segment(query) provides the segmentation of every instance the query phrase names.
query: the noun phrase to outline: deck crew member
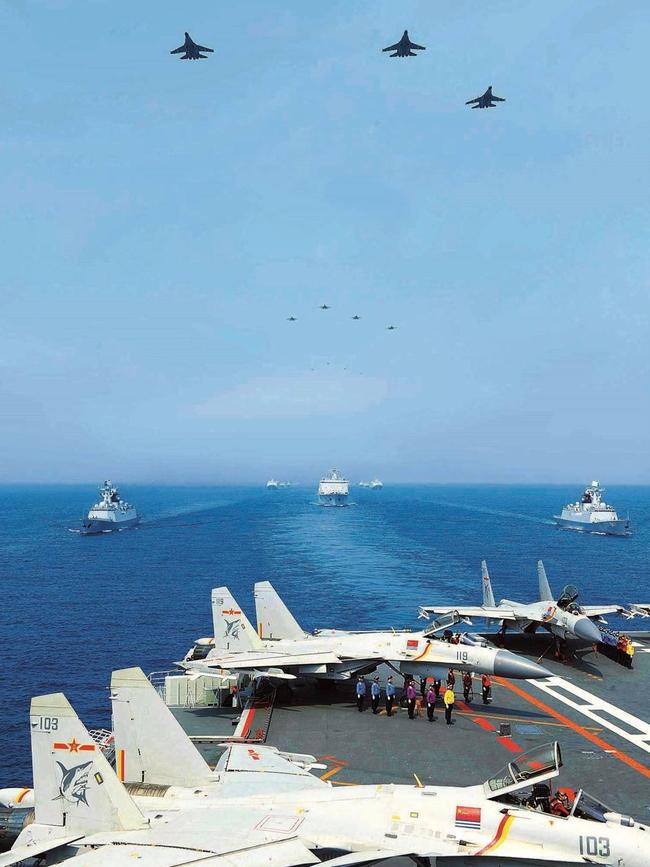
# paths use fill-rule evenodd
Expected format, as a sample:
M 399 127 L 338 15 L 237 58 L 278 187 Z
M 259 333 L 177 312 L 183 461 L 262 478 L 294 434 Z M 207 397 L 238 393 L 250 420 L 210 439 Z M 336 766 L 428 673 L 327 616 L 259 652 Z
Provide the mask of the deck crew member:
M 408 715 L 411 720 L 414 719 L 417 694 L 416 688 L 414 680 L 411 680 L 407 686 L 406 693 Z
M 617 640 L 617 661 L 622 664 L 626 664 L 626 658 L 625 658 L 627 642 L 626 635 L 620 634 Z
M 635 650 L 632 641 L 628 638 L 626 642 L 626 649 L 625 656 L 626 658 L 625 663 L 628 668 L 632 670 L 633 664 L 632 666 Z
M 466 703 L 470 703 L 473 696 L 473 689 L 472 676 L 470 672 L 466 671 L 463 674 L 463 689 L 464 699 Z
M 487 704 L 490 696 L 491 690 L 491 680 L 488 674 L 484 673 L 481 678 L 482 692 L 482 700 L 484 704 Z
M 366 691 L 366 684 L 362 676 L 359 674 L 356 686 L 356 691 L 357 707 L 359 712 L 362 712 L 364 710 L 364 706 Z
M 425 699 L 426 694 L 427 690 L 427 678 L 425 677 L 420 677 L 420 692 L 423 699 Z
M 433 687 L 435 692 L 436 698 L 436 699 L 439 697 L 441 689 L 441 681 L 438 677 L 433 680 Z
M 453 690 L 455 685 L 455 680 L 456 680 L 453 668 L 449 668 L 447 678 L 447 686 Z
M 375 716 L 378 712 L 378 708 L 381 694 L 381 689 L 378 676 L 375 677 L 371 686 L 371 701 L 372 711 Z
M 453 689 L 449 686 L 448 686 L 445 692 L 443 701 L 445 706 L 445 717 L 447 726 L 452 724 L 452 713 L 455 697 Z
M 432 722 L 434 721 L 434 712 L 436 700 L 436 693 L 432 685 L 430 685 L 427 691 L 425 696 L 426 702 L 427 716 L 429 721 Z
M 386 714 L 389 718 L 392 714 L 392 711 L 394 700 L 396 690 L 394 685 L 392 676 L 389 676 L 386 685 L 385 689 L 386 701 Z

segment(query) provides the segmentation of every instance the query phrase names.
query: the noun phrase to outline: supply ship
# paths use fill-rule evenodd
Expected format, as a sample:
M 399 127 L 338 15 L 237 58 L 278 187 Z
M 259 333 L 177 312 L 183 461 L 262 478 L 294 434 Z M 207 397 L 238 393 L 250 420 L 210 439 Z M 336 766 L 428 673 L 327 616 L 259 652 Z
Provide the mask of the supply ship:
M 120 498 L 117 488 L 110 480 L 106 480 L 100 489 L 101 500 L 91 507 L 86 518 L 82 520 L 81 533 L 85 535 L 89 535 L 125 529 L 136 525 L 140 519 L 135 507 Z
M 319 500 L 319 504 L 325 506 L 335 506 L 339 507 L 348 505 L 349 482 L 340 474 L 338 470 L 332 469 L 329 474 L 320 480 L 318 491 Z
M 625 519 L 619 518 L 613 507 L 602 500 L 604 489 L 600 487 L 599 482 L 595 480 L 585 490 L 580 500 L 565 506 L 559 516 L 553 517 L 559 527 L 593 533 L 609 535 L 626 536 L 631 535 L 629 516 Z

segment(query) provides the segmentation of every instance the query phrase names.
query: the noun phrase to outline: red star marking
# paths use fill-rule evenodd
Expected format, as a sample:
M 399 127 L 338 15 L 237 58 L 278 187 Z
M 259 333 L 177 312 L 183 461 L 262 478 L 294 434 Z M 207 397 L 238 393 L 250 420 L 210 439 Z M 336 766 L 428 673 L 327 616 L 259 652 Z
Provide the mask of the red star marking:
M 68 749 L 69 747 L 70 752 L 78 752 L 79 746 L 80 746 L 77 741 L 73 738 L 68 744 Z

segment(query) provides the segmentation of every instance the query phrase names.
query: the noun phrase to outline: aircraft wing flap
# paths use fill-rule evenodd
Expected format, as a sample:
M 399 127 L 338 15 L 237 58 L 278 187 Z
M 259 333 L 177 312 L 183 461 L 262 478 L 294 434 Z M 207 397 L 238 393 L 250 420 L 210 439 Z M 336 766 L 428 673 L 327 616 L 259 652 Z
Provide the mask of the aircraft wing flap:
M 462 617 L 477 618 L 502 619 L 516 621 L 515 612 L 511 609 L 495 606 L 496 607 L 480 606 L 435 606 L 422 606 L 420 610 L 423 614 L 444 614 L 456 612 Z
M 247 744 L 230 744 L 224 756 L 220 758 L 216 771 L 225 773 L 280 774 L 295 778 L 296 788 L 301 789 L 309 787 L 322 787 L 328 785 L 303 767 L 300 767 L 283 756 L 277 751 L 269 747 Z
M 32 859 L 52 851 L 60 847 L 65 846 L 82 839 L 84 835 L 78 834 L 74 834 L 56 838 L 49 837 L 37 843 L 27 844 L 19 846 L 15 846 L 9 851 L 0 854 L 0 867 L 10 867 L 28 859 Z
M 204 660 L 200 664 L 187 666 L 199 670 L 218 668 L 233 670 L 245 670 L 290 667 L 305 665 L 340 663 L 342 659 L 336 654 L 328 651 L 296 654 L 276 654 L 260 651 L 225 655 Z

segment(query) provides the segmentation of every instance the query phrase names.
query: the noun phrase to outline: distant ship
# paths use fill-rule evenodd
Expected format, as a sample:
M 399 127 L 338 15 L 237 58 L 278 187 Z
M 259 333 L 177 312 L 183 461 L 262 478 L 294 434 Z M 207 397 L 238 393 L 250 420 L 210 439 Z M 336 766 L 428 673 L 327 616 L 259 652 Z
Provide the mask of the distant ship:
M 358 483 L 359 487 L 367 488 L 371 487 L 371 483 L 367 481 L 361 481 Z
M 280 483 L 276 480 L 272 478 L 272 479 L 268 480 L 266 484 L 267 489 L 277 489 L 280 485 Z
M 136 510 L 133 506 L 121 499 L 117 489 L 110 480 L 106 480 L 100 490 L 102 499 L 89 510 L 87 517 L 82 520 L 81 534 L 96 534 L 124 529 L 134 526 L 138 523 L 140 519 Z
M 348 496 L 349 482 L 334 468 L 329 474 L 320 480 L 318 491 L 319 501 L 320 505 L 327 506 L 348 506 Z
M 374 478 L 370 483 L 370 488 L 375 489 L 379 489 L 383 488 L 383 482 L 377 478 Z
M 604 489 L 600 487 L 599 482 L 594 480 L 585 490 L 580 501 L 566 505 L 559 516 L 553 516 L 559 527 L 593 533 L 623 536 L 631 535 L 629 516 L 625 519 L 619 518 L 613 507 L 602 501 L 602 496 Z

